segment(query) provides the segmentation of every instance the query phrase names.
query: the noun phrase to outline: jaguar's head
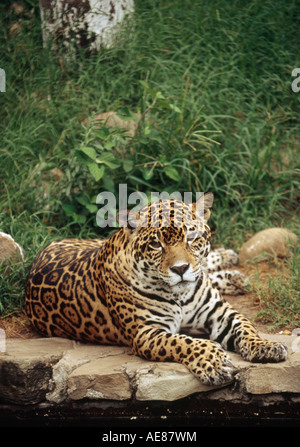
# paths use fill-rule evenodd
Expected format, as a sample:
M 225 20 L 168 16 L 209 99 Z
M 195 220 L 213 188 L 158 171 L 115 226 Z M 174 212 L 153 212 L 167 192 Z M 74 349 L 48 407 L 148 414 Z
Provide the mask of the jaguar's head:
M 127 238 L 126 249 L 129 255 L 128 262 L 140 278 L 144 278 L 146 283 L 157 284 L 163 282 L 172 287 L 180 284 L 185 285 L 196 281 L 202 269 L 202 260 L 209 254 L 211 232 L 207 223 L 213 203 L 213 193 L 208 193 L 201 196 L 198 201 L 188 205 L 178 200 L 161 200 L 148 204 L 133 216 L 132 212 L 128 212 L 128 226 L 122 229 L 123 235 Z

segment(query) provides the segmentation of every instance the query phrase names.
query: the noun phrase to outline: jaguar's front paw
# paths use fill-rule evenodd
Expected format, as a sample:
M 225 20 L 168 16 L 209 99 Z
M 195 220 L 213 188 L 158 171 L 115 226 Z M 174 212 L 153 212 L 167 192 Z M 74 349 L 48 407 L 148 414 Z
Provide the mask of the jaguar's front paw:
M 210 273 L 209 276 L 212 282 L 213 287 L 215 287 L 224 294 L 231 295 L 236 295 L 243 294 L 249 291 L 250 285 L 250 281 L 248 276 L 244 274 L 237 270 L 231 270 L 229 271 L 225 271 Z
M 183 362 L 191 371 L 195 375 L 201 380 L 201 382 L 207 385 L 220 385 L 228 383 L 232 381 L 237 370 L 235 366 L 232 363 L 228 355 L 217 342 L 208 341 L 203 344 L 204 347 L 199 352 L 195 352 L 192 357 Z
M 229 272 L 231 288 L 231 294 L 242 294 L 248 292 L 250 287 L 250 280 L 248 276 L 243 273 L 237 270 L 233 270 Z
M 233 250 L 231 249 L 222 249 L 222 248 L 218 250 L 220 254 L 222 257 L 222 269 L 230 268 L 231 267 L 237 264 L 238 264 L 239 260 L 238 254 Z
M 285 361 L 287 358 L 288 353 L 288 349 L 286 345 L 282 343 L 276 342 L 272 342 L 262 339 L 245 343 L 241 349 L 241 354 L 242 358 L 248 361 L 253 362 L 266 363 L 270 362 L 271 363 Z
M 211 272 L 223 270 L 232 267 L 237 264 L 239 259 L 238 254 L 231 249 L 217 248 L 219 249 L 212 250 L 208 255 L 206 259 L 208 272 Z

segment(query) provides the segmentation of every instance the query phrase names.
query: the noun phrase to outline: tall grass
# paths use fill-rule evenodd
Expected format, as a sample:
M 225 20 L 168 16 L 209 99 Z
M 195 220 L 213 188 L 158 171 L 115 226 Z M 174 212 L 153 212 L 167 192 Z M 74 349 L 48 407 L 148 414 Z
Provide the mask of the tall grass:
M 0 229 L 11 234 L 24 248 L 27 258 L 24 270 L 1 282 L 1 310 L 5 311 L 21 303 L 25 275 L 37 251 L 46 243 L 55 238 L 72 235 L 83 237 L 106 235 L 95 224 L 95 212 L 89 212 L 80 199 L 83 195 L 92 201 L 95 194 L 109 188 L 116 191 L 119 183 L 127 183 L 130 191 L 213 191 L 216 198 L 212 222 L 215 244 L 230 245 L 237 249 L 248 234 L 271 225 L 285 225 L 295 230 L 299 182 L 299 95 L 291 90 L 292 69 L 299 66 L 299 9 L 296 1 L 273 0 L 245 2 L 207 1 L 136 1 L 135 16 L 121 35 L 116 46 L 86 57 L 83 52 L 79 52 L 76 60 L 70 63 L 43 48 L 38 2 L 31 0 L 23 0 L 24 11 L 18 16 L 10 5 L 0 5 L 0 67 L 6 70 L 7 92 L 1 93 L 0 126 Z M 131 140 L 125 139 L 122 157 L 131 163 L 113 170 L 106 167 L 105 175 L 97 182 L 86 166 L 77 156 L 78 149 L 89 136 L 90 129 L 83 126 L 83 121 L 94 114 L 109 110 L 147 113 L 136 137 Z M 165 101 L 154 102 L 155 94 L 161 94 Z M 65 213 L 66 205 L 74 206 L 74 213 Z M 54 167 L 64 174 L 57 177 L 51 172 Z M 17 23 L 17 32 L 11 29 Z M 121 135 L 112 135 L 113 141 Z

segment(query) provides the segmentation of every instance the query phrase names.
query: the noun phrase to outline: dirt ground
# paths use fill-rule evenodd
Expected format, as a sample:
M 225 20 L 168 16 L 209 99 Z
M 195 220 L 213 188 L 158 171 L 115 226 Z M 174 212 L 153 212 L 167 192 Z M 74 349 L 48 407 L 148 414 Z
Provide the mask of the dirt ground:
M 252 321 L 259 330 L 266 333 L 270 332 L 267 326 L 260 321 L 254 319 L 262 306 L 255 290 L 252 290 L 244 295 L 230 296 L 225 296 L 228 302 L 240 312 Z M 28 319 L 24 311 L 23 310 L 4 319 L 0 319 L 0 328 L 4 329 L 7 338 L 35 338 L 40 337 L 40 334 L 35 331 Z M 238 265 L 237 268 L 242 272 L 248 275 L 250 278 L 251 283 L 254 287 L 258 280 L 263 282 L 267 279 L 268 275 L 278 276 L 283 274 L 283 263 L 279 262 L 275 264 L 267 261 L 263 261 L 255 264 L 248 263 L 244 265 Z M 290 333 L 287 329 L 285 333 Z

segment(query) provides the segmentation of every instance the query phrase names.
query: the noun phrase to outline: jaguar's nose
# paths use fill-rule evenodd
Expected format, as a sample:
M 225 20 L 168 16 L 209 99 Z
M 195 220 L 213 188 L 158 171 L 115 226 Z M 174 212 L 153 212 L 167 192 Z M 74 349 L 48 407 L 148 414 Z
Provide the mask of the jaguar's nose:
M 170 270 L 175 273 L 182 277 L 183 275 L 188 269 L 190 265 L 190 264 L 185 263 L 185 264 L 174 265 L 173 267 L 170 267 Z

